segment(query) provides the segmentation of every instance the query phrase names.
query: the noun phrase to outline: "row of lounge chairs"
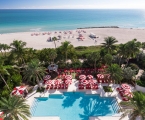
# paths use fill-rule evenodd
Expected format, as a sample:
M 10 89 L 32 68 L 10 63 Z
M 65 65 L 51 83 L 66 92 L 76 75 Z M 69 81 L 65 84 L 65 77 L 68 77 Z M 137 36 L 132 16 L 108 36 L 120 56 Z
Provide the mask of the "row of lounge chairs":
M 60 84 L 58 85 L 47 85 L 47 88 L 45 89 L 68 89 L 68 85 L 66 84 Z

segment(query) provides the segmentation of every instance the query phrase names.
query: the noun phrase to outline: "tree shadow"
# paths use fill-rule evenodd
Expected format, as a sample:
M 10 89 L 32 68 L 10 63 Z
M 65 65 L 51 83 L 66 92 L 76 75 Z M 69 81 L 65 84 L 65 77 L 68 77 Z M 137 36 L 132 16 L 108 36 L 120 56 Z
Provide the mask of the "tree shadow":
M 100 96 L 96 96 L 96 97 L 89 98 L 89 97 L 84 98 L 80 101 L 80 105 L 79 106 L 84 110 L 83 113 L 84 114 L 79 114 L 80 118 L 83 120 L 89 120 L 89 117 L 93 116 L 91 117 L 103 116 L 107 115 L 112 113 L 112 112 L 109 107 L 110 104 L 111 106 L 111 101 L 108 99 L 97 98 Z M 102 100 L 97 100 L 100 99 Z
M 77 99 L 81 98 L 80 97 L 80 94 L 76 92 L 64 92 L 64 96 L 66 97 L 63 102 L 62 105 L 64 108 L 69 107 L 71 107 L 74 103 L 76 100 Z M 70 96 L 70 94 L 71 94 L 71 95 Z

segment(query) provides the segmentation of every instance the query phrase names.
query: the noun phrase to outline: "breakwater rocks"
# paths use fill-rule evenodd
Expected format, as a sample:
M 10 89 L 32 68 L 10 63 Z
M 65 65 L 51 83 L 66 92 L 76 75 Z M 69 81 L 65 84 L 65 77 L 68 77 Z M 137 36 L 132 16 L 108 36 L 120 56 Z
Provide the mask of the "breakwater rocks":
M 103 26 L 99 27 L 90 27 L 78 28 L 76 29 L 86 29 L 99 28 L 120 28 L 117 26 Z

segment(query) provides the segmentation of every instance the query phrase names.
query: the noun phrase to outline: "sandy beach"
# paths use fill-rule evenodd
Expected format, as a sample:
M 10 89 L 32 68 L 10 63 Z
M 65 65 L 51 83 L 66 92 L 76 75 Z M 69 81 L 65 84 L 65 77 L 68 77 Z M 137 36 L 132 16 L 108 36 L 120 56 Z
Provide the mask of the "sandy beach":
M 56 34 L 55 31 L 51 31 L 50 35 L 48 35 L 48 32 L 50 32 L 50 31 L 41 32 L 30 32 L 14 33 L 0 34 L 0 43 L 10 44 L 14 40 L 21 40 L 27 42 L 27 47 L 30 47 L 36 49 L 49 48 L 53 48 L 55 47 L 53 42 L 49 42 L 47 41 L 49 37 L 56 37 L 59 35 L 61 35 L 62 39 L 57 41 L 56 42 L 57 47 L 61 45 L 61 42 L 63 42 L 66 40 L 71 42 L 75 47 L 78 46 L 86 46 L 99 45 L 103 42 L 105 37 L 111 36 L 115 37 L 118 41 L 118 45 L 120 43 L 125 43 L 135 38 L 139 41 L 141 42 L 145 42 L 145 29 L 141 29 L 121 28 L 94 28 L 90 29 L 83 29 L 69 30 L 73 33 L 69 34 L 71 33 L 67 30 L 65 34 L 64 31 L 56 31 Z M 94 40 L 88 36 L 92 33 L 96 34 L 97 37 L 96 40 Z M 85 39 L 81 40 L 77 39 L 79 36 L 79 34 L 82 34 Z M 39 35 L 34 35 L 30 35 L 35 33 Z M 43 35 L 43 33 L 47 33 L 47 34 Z M 83 31 L 79 33 L 78 31 Z M 86 32 L 83 32 L 84 31 Z

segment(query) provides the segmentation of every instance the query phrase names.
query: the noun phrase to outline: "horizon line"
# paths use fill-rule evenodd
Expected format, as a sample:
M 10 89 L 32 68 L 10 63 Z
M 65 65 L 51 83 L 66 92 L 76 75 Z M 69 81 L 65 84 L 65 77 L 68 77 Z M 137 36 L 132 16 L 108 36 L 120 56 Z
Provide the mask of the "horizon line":
M 16 9 L 30 10 L 39 10 L 37 9 L 44 10 L 54 9 L 58 10 L 56 9 L 61 10 L 61 9 L 64 10 L 66 9 L 67 10 L 76 10 L 74 9 L 78 10 L 82 10 L 80 9 L 84 10 L 87 9 L 85 10 L 89 9 L 87 10 L 91 9 L 89 10 L 98 9 L 138 9 L 142 10 L 145 9 L 145 8 L 0 8 L 0 10 L 7 10 L 11 9 L 18 10 Z

